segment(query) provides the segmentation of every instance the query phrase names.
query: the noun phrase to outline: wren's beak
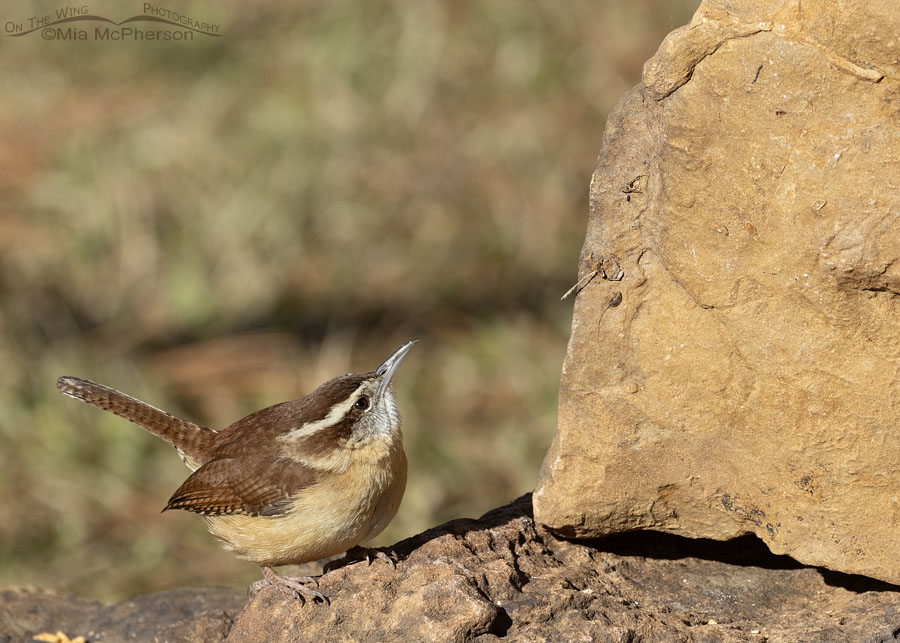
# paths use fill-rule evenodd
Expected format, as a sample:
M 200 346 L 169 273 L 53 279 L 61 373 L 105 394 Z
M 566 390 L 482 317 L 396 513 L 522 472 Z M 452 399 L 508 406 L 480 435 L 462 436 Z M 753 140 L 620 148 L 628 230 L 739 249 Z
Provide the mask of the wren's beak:
M 396 351 L 375 371 L 377 375 L 382 377 L 381 381 L 375 397 L 376 404 L 380 401 L 384 392 L 386 391 L 392 377 L 400 363 L 413 346 L 419 340 L 412 340 L 401 347 Z

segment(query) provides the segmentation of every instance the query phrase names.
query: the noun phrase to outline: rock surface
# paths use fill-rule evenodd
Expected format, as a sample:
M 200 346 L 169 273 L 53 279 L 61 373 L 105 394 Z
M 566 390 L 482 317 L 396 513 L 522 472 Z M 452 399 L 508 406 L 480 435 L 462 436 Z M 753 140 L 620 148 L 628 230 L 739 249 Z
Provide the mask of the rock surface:
M 115 605 L 105 605 L 96 601 L 63 596 L 44 590 L 19 588 L 0 590 L 0 642 L 18 642 L 31 640 L 33 636 L 44 633 L 55 634 L 60 631 L 73 640 L 81 635 L 88 642 L 101 642 L 134 641 L 168 643 L 191 643 L 201 641 L 220 641 L 225 638 L 246 600 L 246 593 L 229 589 L 211 588 L 199 590 L 186 588 L 139 596 Z
M 63 630 L 70 638 L 82 634 L 90 641 L 223 641 L 231 643 L 298 641 L 523 641 L 698 642 L 893 641 L 900 631 L 900 588 L 863 578 L 800 566 L 792 559 L 772 555 L 752 536 L 730 542 L 694 541 L 654 532 L 620 535 L 590 543 L 563 541 L 535 527 L 528 495 L 475 521 L 455 520 L 396 545 L 400 560 L 395 571 L 383 562 L 353 564 L 323 575 L 319 588 L 330 597 L 331 605 L 303 604 L 270 588 L 263 589 L 238 613 L 246 595 L 232 590 L 177 590 L 139 597 L 114 607 L 35 591 L 7 590 L 0 601 L 0 640 L 21 641 L 38 632 Z
M 858 2 L 705 0 L 690 25 L 671 33 L 644 69 L 643 84 L 625 96 L 608 122 L 591 190 L 591 211 L 579 276 L 599 272 L 578 294 L 560 389 L 558 433 L 546 458 L 535 497 L 536 519 L 561 535 L 584 538 L 637 529 L 653 529 L 691 537 L 726 539 L 753 532 L 776 553 L 788 554 L 801 562 L 900 583 L 900 249 L 900 4 L 893 0 Z

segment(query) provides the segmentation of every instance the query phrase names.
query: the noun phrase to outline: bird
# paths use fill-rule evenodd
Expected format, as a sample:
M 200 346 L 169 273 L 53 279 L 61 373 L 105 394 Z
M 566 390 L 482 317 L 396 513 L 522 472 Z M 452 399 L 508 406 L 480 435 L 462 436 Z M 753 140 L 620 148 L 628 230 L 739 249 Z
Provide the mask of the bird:
M 56 386 L 61 393 L 122 417 L 172 444 L 192 473 L 172 495 L 163 511 L 179 509 L 201 514 L 209 531 L 232 553 L 261 567 L 263 579 L 252 584 L 251 591 L 268 584 L 303 601 L 328 602 L 314 578 L 282 576 L 273 567 L 315 561 L 342 553 L 371 555 L 358 545 L 378 535 L 396 515 L 406 487 L 407 461 L 403 447 L 400 415 L 390 385 L 399 364 L 418 340 L 412 340 L 399 348 L 375 370 L 338 376 L 320 385 L 308 395 L 259 410 L 219 431 L 179 418 L 107 386 L 76 377 L 60 376 Z M 380 551 L 376 554 L 394 566 L 393 559 Z

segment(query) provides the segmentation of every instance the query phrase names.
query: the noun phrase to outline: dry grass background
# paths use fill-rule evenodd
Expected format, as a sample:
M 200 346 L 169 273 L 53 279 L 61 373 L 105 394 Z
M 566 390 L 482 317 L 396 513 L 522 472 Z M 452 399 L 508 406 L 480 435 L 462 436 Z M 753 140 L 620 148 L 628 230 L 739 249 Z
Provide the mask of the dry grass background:
M 179 11 L 223 25 L 224 36 L 185 43 L 46 42 L 39 35 L 1 40 L 0 175 L 0 586 L 30 583 L 108 600 L 176 585 L 243 585 L 257 578 L 259 570 L 222 552 L 194 515 L 158 512 L 187 472 L 170 448 L 122 420 L 61 397 L 53 384 L 62 373 L 90 377 L 196 421 L 219 427 L 265 405 L 300 396 L 334 374 L 372 368 L 408 338 L 422 339 L 394 379 L 405 421 L 411 479 L 398 517 L 378 542 L 389 543 L 449 518 L 477 515 L 532 488 L 555 426 L 557 384 L 572 306 L 558 297 L 573 283 L 586 220 L 587 190 L 607 114 L 619 97 L 639 80 L 641 67 L 668 31 L 688 21 L 696 1 L 631 0 L 550 2 L 396 0 L 384 3 L 307 1 L 286 9 L 278 3 L 181 2 Z M 52 12 L 63 3 L 35 2 L 4 8 L 3 22 Z M 90 12 L 121 20 L 140 11 L 141 3 L 92 2 Z

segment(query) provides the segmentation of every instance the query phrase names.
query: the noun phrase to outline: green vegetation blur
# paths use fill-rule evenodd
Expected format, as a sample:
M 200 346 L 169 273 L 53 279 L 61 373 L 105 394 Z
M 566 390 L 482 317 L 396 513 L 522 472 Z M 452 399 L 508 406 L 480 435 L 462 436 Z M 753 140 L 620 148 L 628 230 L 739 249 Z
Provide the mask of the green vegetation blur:
M 159 511 L 188 472 L 170 447 L 129 423 L 59 395 L 53 385 L 59 375 L 75 375 L 108 384 L 185 418 L 219 428 L 263 406 L 301 396 L 332 375 L 373 368 L 406 340 L 421 339 L 393 380 L 401 408 L 410 467 L 408 489 L 398 516 L 376 544 L 388 544 L 451 518 L 475 516 L 532 489 L 555 428 L 557 386 L 570 325 L 571 301 L 559 298 L 575 281 L 587 216 L 587 193 L 607 114 L 624 92 L 639 82 L 642 65 L 670 30 L 688 22 L 697 2 L 633 0 L 551 2 L 398 0 L 295 3 L 179 2 L 180 13 L 222 26 L 222 37 L 197 36 L 190 42 L 65 42 L 3 35 L 0 71 L 0 475 L 0 586 L 32 584 L 105 600 L 181 585 L 247 586 L 259 570 L 221 550 L 195 515 Z M 141 12 L 142 2 L 92 2 L 89 12 L 119 21 Z M 4 8 L 3 22 L 53 12 L 64 3 L 28 2 Z

